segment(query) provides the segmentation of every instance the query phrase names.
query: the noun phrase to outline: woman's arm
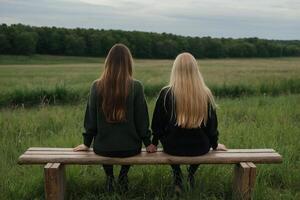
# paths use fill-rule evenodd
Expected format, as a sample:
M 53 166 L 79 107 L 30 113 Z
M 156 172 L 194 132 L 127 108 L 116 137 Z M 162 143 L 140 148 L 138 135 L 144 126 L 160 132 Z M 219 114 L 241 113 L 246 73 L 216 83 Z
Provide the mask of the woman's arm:
M 206 131 L 205 131 L 209 138 L 211 146 L 213 149 L 214 150 L 223 151 L 227 151 L 227 147 L 223 144 L 218 143 L 218 138 L 219 134 L 218 129 L 218 123 L 216 111 L 210 104 L 209 106 L 208 119 L 207 124 L 205 128 Z
M 165 128 L 166 124 L 166 114 L 164 105 L 165 91 L 167 89 L 165 89 L 161 91 L 157 100 L 156 103 L 152 119 L 152 122 L 151 127 L 153 136 L 152 140 L 152 144 L 156 145 L 157 147 L 159 139 L 164 133 Z
M 83 133 L 83 140 L 84 140 L 83 144 L 80 145 L 74 148 L 74 151 L 86 150 L 90 147 L 93 140 L 97 133 L 97 108 L 96 103 L 97 105 L 96 98 L 96 83 L 94 82 L 90 90 L 90 92 L 88 100 L 86 107 L 84 119 L 84 127 L 85 131 Z
M 90 146 L 97 132 L 97 125 L 96 121 L 97 115 L 95 111 L 96 111 L 96 107 L 93 107 L 91 104 L 91 100 L 89 100 L 89 103 L 87 103 L 84 120 L 84 126 L 85 132 L 83 132 L 83 138 L 84 142 L 83 142 L 87 147 L 91 147 Z
M 135 126 L 137 131 L 141 138 L 143 142 L 146 147 L 150 145 L 151 143 L 150 137 L 151 137 L 150 131 L 149 128 L 149 122 L 148 109 L 144 94 L 144 92 L 142 84 L 140 82 L 136 82 L 135 86 L 138 87 L 133 90 L 135 90 L 134 103 L 134 116 Z
M 219 134 L 218 129 L 218 122 L 217 118 L 216 111 L 212 106 L 212 105 L 209 104 L 208 114 L 208 118 L 207 123 L 205 127 L 205 131 L 209 139 L 211 146 L 214 150 L 216 150 L 218 146 L 218 138 Z

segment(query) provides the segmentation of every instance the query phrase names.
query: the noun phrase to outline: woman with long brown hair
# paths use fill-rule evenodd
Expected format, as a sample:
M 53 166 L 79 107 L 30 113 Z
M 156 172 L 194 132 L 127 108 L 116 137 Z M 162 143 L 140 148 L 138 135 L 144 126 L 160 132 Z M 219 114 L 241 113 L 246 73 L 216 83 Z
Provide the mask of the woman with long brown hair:
M 142 142 L 145 145 L 148 152 L 153 152 L 157 149 L 151 143 L 150 139 L 148 111 L 142 84 L 138 81 L 133 79 L 132 74 L 132 70 L 133 60 L 129 49 L 124 44 L 116 44 L 111 48 L 105 61 L 105 68 L 100 79 L 93 82 L 90 90 L 90 94 L 85 113 L 84 124 L 85 132 L 83 133 L 84 143 L 74 148 L 74 151 L 84 151 L 88 149 L 93 141 L 93 149 L 96 154 L 109 157 L 127 157 L 136 155 L 141 152 Z M 112 165 L 102 165 L 106 174 L 106 188 L 110 193 L 114 188 L 114 177 Z M 119 175 L 118 181 L 124 191 L 128 189 L 128 178 L 127 174 L 131 165 L 122 165 Z
M 208 153 L 211 148 L 215 150 L 226 150 L 225 146 L 218 143 L 218 125 L 216 111 L 216 104 L 213 96 L 210 90 L 206 85 L 198 67 L 196 59 L 189 53 L 182 53 L 177 56 L 173 65 L 169 85 L 161 90 L 160 94 L 157 100 L 152 120 L 152 130 L 154 136 L 152 142 L 156 146 L 159 140 L 161 141 L 164 151 L 169 154 L 179 156 L 198 156 Z M 180 192 L 182 188 L 182 173 L 179 165 L 172 165 L 174 180 L 175 191 Z M 194 187 L 194 175 L 199 165 L 191 165 L 188 169 L 188 179 L 191 187 Z

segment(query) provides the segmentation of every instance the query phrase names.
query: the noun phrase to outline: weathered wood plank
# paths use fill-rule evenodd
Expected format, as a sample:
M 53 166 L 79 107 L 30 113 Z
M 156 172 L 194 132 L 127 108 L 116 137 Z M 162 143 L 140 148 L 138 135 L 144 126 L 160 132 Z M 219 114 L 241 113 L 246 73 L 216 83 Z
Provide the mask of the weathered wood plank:
M 254 189 L 256 176 L 256 166 L 251 162 L 242 162 L 244 163 L 237 164 L 234 169 L 233 186 L 233 199 L 236 199 L 249 200 L 252 198 L 252 194 Z
M 250 199 L 248 197 L 249 184 L 250 168 L 247 163 L 243 162 L 240 163 L 235 165 L 234 171 L 233 182 L 233 199 L 237 200 L 241 199 L 242 200 Z
M 76 151 L 78 152 L 70 151 L 27 151 L 23 154 L 26 155 L 93 155 L 96 154 L 92 151 Z M 237 153 L 243 154 L 260 153 L 274 153 L 272 152 L 233 152 L 211 151 L 215 154 L 219 154 L 220 153 L 224 154 Z M 163 151 L 159 151 L 157 152 L 161 152 Z
M 225 153 L 260 153 L 258 152 L 264 153 L 268 153 L 277 152 L 273 149 L 230 149 Z M 42 147 L 31 147 L 26 151 L 56 151 L 69 152 L 73 152 L 73 148 L 60 148 Z M 93 152 L 93 149 L 91 148 L 86 152 Z M 223 153 L 223 151 L 214 151 L 218 153 Z M 158 148 L 158 151 L 162 151 L 162 148 Z M 147 150 L 143 148 L 142 151 L 146 151 Z
M 44 168 L 45 169 L 47 169 L 51 167 L 53 163 L 47 163 Z
M 113 158 L 100 156 L 93 154 L 71 155 L 27 155 L 25 154 L 19 157 L 19 164 L 39 164 L 52 162 L 52 164 L 56 162 L 66 164 L 231 164 L 243 162 L 264 163 L 278 163 L 282 162 L 282 157 L 277 153 L 231 153 L 229 154 L 224 152 L 222 153 L 210 152 L 207 154 L 202 156 L 188 157 L 171 156 L 162 152 L 150 153 L 143 152 L 136 156 L 125 158 Z
M 96 154 L 92 151 L 76 151 L 78 152 L 70 151 L 27 151 L 22 155 L 94 155 Z
M 256 176 L 256 165 L 255 167 L 254 163 L 250 162 L 247 162 L 247 163 L 250 168 L 249 183 L 249 192 L 250 198 L 251 200 L 251 195 L 253 192 L 255 186 Z
M 59 163 L 47 163 L 45 167 L 44 166 L 45 185 L 44 184 L 45 190 L 45 196 L 46 200 L 63 200 L 65 195 L 65 170 L 64 165 L 63 165 Z

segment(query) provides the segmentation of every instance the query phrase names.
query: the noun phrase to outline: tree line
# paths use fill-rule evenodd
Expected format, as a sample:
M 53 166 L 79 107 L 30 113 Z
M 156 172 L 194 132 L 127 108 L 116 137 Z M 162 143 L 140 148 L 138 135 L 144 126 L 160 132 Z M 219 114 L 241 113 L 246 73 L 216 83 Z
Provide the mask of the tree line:
M 7 24 L 0 24 L 0 54 L 28 55 L 37 54 L 65 55 L 76 56 L 97 56 L 102 57 L 106 55 L 114 43 L 123 43 L 129 47 L 134 57 L 139 58 L 174 58 L 179 52 L 187 51 L 191 53 L 197 58 L 223 58 L 230 57 L 234 58 L 253 57 L 271 57 L 300 56 L 300 40 L 294 40 L 287 41 L 281 40 L 270 40 L 255 38 L 244 38 L 240 39 L 224 38 L 198 37 L 181 36 L 172 34 L 134 31 L 86 29 L 80 28 L 72 29 L 52 27 L 38 27 L 19 24 L 5 25 Z

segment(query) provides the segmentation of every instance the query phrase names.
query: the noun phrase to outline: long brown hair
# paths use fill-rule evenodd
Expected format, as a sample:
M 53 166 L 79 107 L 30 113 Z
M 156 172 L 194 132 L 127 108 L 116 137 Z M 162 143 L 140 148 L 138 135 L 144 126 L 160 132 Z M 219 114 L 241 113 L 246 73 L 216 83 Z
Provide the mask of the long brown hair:
M 110 50 L 106 58 L 105 63 L 105 68 L 98 83 L 97 87 L 97 91 L 99 91 L 99 95 L 101 96 L 102 104 L 101 106 L 105 116 L 107 122 L 115 123 L 117 122 L 121 122 L 126 120 L 126 100 L 129 93 L 131 82 L 132 84 L 132 64 L 133 66 L 132 56 L 130 51 L 125 45 L 121 44 L 115 44 Z

